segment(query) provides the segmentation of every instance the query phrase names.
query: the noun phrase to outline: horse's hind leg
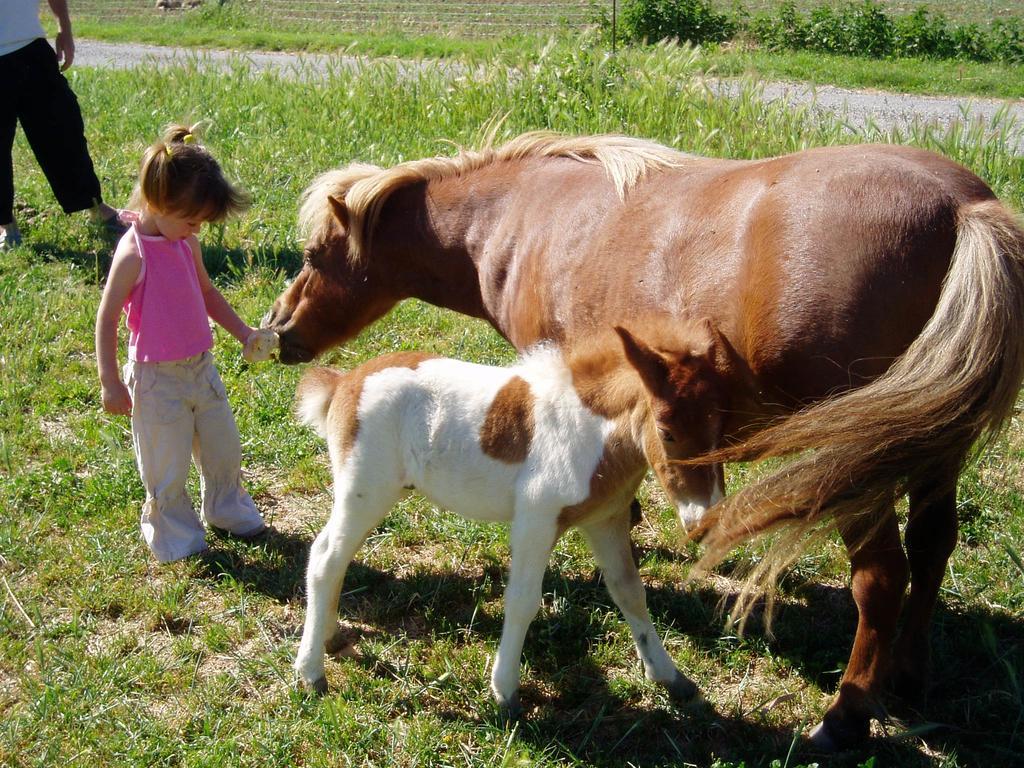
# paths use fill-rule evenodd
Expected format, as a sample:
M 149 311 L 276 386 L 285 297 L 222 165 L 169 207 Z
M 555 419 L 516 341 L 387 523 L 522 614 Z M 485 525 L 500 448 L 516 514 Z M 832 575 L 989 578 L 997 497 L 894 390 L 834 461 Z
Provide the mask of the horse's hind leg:
M 895 647 L 893 671 L 893 682 L 896 693 L 904 698 L 916 698 L 922 692 L 930 670 L 929 627 L 948 559 L 956 545 L 958 533 L 955 480 L 951 489 L 947 480 L 940 488 L 926 488 L 911 493 L 909 517 L 905 532 L 905 544 L 910 566 L 911 588 L 903 613 L 903 625 Z
M 894 510 L 890 502 L 875 515 L 866 515 L 841 531 L 851 562 L 851 589 L 858 612 L 858 623 L 851 655 L 836 698 L 822 721 L 811 733 L 811 740 L 816 746 L 829 751 L 854 746 L 867 738 L 870 718 L 881 713 L 879 698 L 891 668 L 892 647 L 901 605 L 908 579 L 906 557 L 903 551 Z
M 604 574 L 605 583 L 611 596 L 622 612 L 629 626 L 647 678 L 664 686 L 673 698 L 683 703 L 691 702 L 700 695 L 695 684 L 682 674 L 671 659 L 650 619 L 646 603 L 645 591 L 631 551 L 629 534 L 630 524 L 630 509 L 599 522 L 581 524 L 580 528 Z

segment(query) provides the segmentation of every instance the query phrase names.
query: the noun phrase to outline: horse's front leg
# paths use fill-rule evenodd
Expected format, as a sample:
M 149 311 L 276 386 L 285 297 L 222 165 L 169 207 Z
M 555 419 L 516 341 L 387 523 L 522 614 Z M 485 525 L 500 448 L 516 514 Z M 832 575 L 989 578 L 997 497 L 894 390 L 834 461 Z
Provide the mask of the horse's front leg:
M 547 516 L 533 512 L 519 514 L 518 510 L 510 531 L 511 559 L 509 576 L 505 592 L 504 622 L 499 647 L 492 670 L 491 679 L 492 691 L 503 717 L 510 720 L 518 719 L 522 712 L 519 696 L 520 668 L 521 656 L 527 630 L 538 610 L 541 602 L 543 575 L 558 534 L 555 522 L 555 515 Z
M 679 671 L 666 650 L 650 618 L 646 603 L 645 590 L 631 551 L 629 532 L 630 526 L 630 509 L 598 522 L 584 523 L 579 526 L 603 572 L 607 589 L 629 625 L 638 654 L 643 664 L 646 678 L 665 687 L 672 698 L 681 703 L 690 703 L 701 700 L 696 685 Z
M 294 665 L 300 685 L 322 694 L 327 690 L 324 659 L 325 645 L 337 628 L 337 612 L 341 589 L 348 566 L 368 534 L 383 518 L 399 496 L 398 492 L 388 493 L 379 490 L 375 493 L 350 491 L 339 492 L 331 518 L 312 544 L 306 574 L 307 607 L 303 633 Z
M 868 737 L 870 719 L 883 713 L 878 698 L 890 672 L 893 640 L 904 594 L 908 581 L 908 568 L 893 507 L 889 503 L 875 515 L 868 515 L 840 530 L 851 559 L 851 589 L 858 612 L 858 623 L 851 655 L 836 698 L 822 721 L 810 734 L 811 742 L 822 750 L 833 751 L 856 745 Z

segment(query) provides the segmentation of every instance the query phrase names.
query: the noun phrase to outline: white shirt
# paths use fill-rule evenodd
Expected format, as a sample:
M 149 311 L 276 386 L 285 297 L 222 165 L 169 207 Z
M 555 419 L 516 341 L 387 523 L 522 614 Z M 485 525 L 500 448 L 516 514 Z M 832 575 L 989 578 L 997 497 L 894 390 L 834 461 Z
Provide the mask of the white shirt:
M 24 47 L 38 38 L 47 36 L 40 20 L 40 0 L 0 0 L 0 55 L 5 55 Z

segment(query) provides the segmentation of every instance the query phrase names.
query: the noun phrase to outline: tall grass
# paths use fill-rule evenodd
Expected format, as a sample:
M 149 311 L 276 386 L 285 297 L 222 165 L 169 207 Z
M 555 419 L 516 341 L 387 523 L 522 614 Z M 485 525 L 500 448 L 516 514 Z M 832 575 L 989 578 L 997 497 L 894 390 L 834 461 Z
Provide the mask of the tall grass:
M 92 323 L 110 250 L 82 217 L 61 216 L 21 136 L 15 154 L 19 212 L 28 245 L 0 259 L 0 765 L 402 766 L 423 765 L 767 765 L 775 758 L 795 766 L 818 758 L 791 748 L 794 730 L 822 715 L 848 654 L 855 613 L 844 586 L 846 559 L 835 542 L 802 559 L 786 583 L 774 640 L 757 631 L 738 639 L 715 616 L 715 605 L 732 590 L 729 568 L 760 556 L 757 547 L 741 549 L 712 582 L 683 589 L 693 550 L 679 545 L 673 516 L 654 485 L 642 488 L 646 519 L 635 532 L 652 611 L 678 664 L 700 683 L 713 708 L 681 712 L 642 678 L 627 633 L 578 536 L 560 542 L 545 580 L 544 606 L 529 635 L 525 656 L 525 722 L 510 732 L 499 725 L 487 693 L 487 665 L 498 638 L 507 543 L 503 530 L 437 514 L 416 497 L 400 504 L 362 548 L 346 582 L 342 616 L 360 637 L 360 656 L 329 664 L 330 696 L 311 700 L 292 690 L 290 666 L 303 613 L 302 576 L 307 547 L 330 505 L 323 448 L 289 416 L 298 369 L 243 363 L 233 340 L 220 332 L 215 352 L 243 434 L 246 482 L 278 533 L 258 545 L 214 538 L 210 555 L 165 567 L 152 564 L 136 531 L 141 495 L 125 421 L 101 414 L 92 353 Z M 735 99 L 719 99 L 692 76 L 703 65 L 695 52 L 668 46 L 615 57 L 587 44 L 522 56 L 516 68 L 481 64 L 460 70 L 428 65 L 412 77 L 398 64 L 376 63 L 298 79 L 251 73 L 241 64 L 225 75 L 190 67 L 125 71 L 71 70 L 97 167 L 111 203 L 126 199 L 143 148 L 169 120 L 210 118 L 207 144 L 256 199 L 250 214 L 201 236 L 211 273 L 243 315 L 254 323 L 298 264 L 301 246 L 294 232 L 296 199 L 314 174 L 354 159 L 387 165 L 476 143 L 485 124 L 499 118 L 504 136 L 541 127 L 576 133 L 615 131 L 645 136 L 706 155 L 757 157 L 865 137 L 760 100 L 750 85 Z M 1019 569 L 1019 542 L 1024 540 L 1024 426 L 1016 417 L 1009 434 L 965 478 L 961 502 L 965 542 L 952 561 L 936 623 L 937 688 L 908 722 L 943 726 L 871 745 L 886 766 L 1012 764 L 1024 755 L 1020 675 L 1024 665 L 1024 580 Z M 484 362 L 508 362 L 513 352 L 488 326 L 411 301 L 326 360 L 345 367 L 387 350 L 415 347 Z M 973 167 L 1018 208 L 1024 203 L 1021 162 L 1007 150 L 1012 127 L 998 124 L 991 132 L 913 133 L 897 139 L 936 148 Z M 736 468 L 729 479 L 737 484 L 757 468 Z

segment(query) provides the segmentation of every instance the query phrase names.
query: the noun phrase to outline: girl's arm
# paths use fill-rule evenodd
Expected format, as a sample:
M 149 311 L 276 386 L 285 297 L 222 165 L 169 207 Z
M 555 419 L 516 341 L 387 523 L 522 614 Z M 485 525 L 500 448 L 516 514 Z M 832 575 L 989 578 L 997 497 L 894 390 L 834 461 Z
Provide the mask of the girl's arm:
M 244 345 L 254 330 L 242 320 L 215 286 L 211 282 L 202 260 L 201 249 L 198 240 L 195 236 L 190 236 L 187 241 L 196 264 L 196 270 L 208 316 L 221 326 Z
M 100 380 L 103 408 L 110 413 L 127 415 L 131 413 L 132 402 L 129 391 L 121 379 L 117 355 L 117 340 L 119 323 L 124 304 L 140 274 L 142 261 L 137 251 L 135 243 L 131 241 L 124 244 L 115 254 L 97 313 L 95 332 L 95 342 L 98 372 Z

